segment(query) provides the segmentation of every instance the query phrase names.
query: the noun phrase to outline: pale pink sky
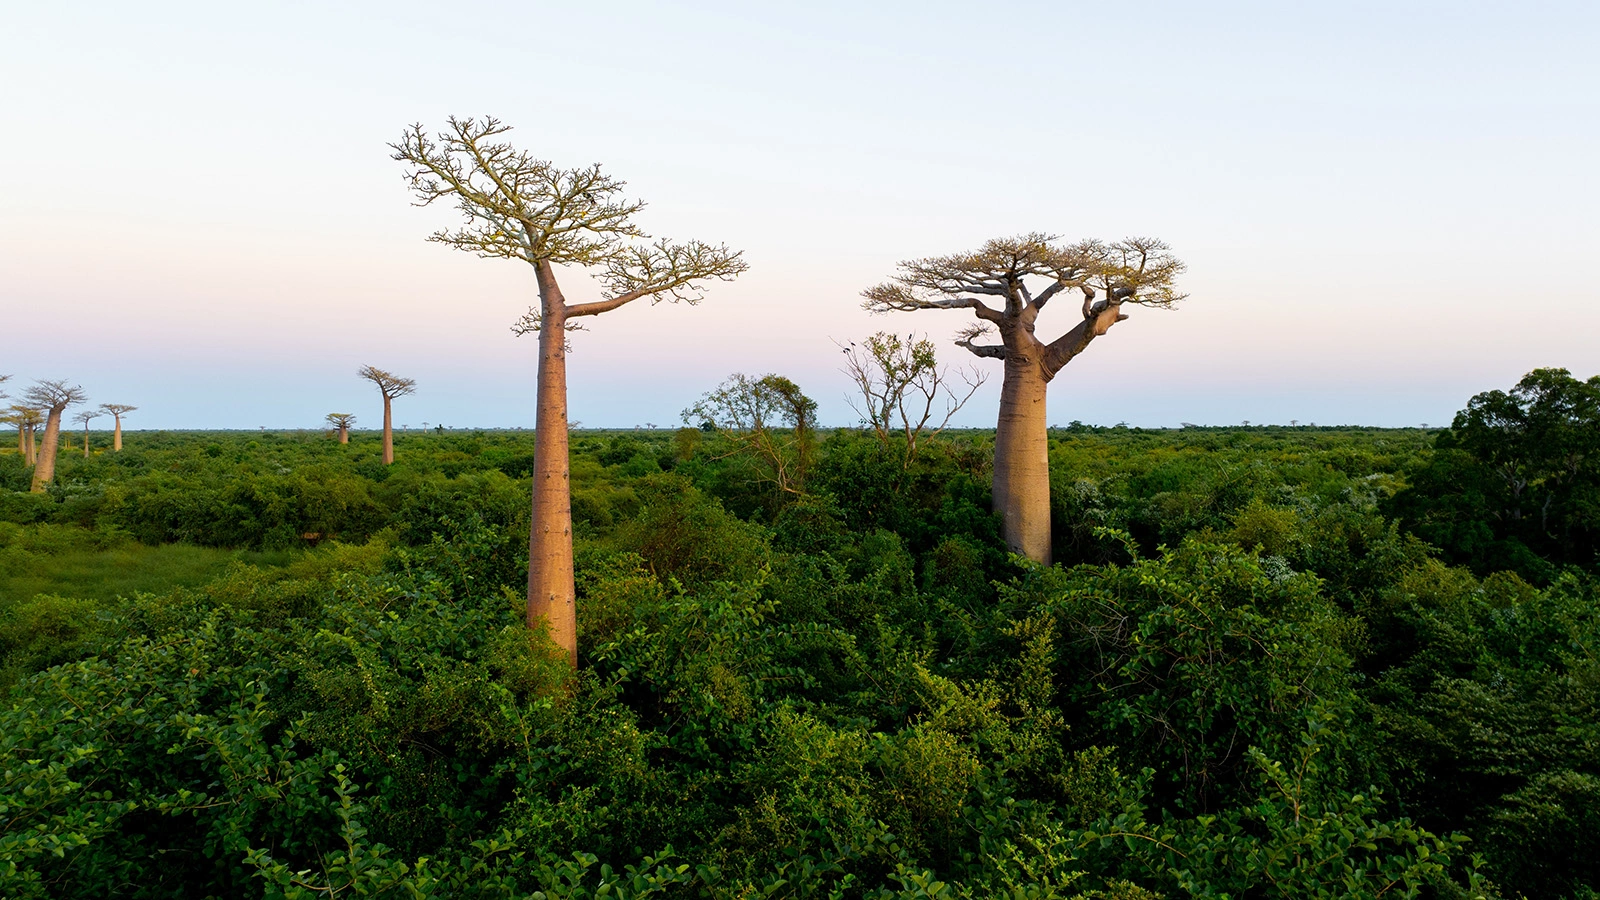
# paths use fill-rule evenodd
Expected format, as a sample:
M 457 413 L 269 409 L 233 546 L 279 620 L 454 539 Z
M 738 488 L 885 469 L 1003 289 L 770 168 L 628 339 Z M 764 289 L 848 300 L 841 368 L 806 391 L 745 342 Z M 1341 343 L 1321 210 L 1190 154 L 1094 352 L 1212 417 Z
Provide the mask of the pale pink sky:
M 748 4 L 455 4 L 443 22 L 437 4 L 53 3 L 10 10 L 0 40 L 1 165 L 13 176 L 0 203 L 0 374 L 81 381 L 96 401 L 136 403 L 141 427 L 315 427 L 333 409 L 376 422 L 376 397 L 353 373 L 365 362 L 417 377 L 421 390 L 396 407 L 406 424 L 532 425 L 532 342 L 507 330 L 534 297 L 531 272 L 423 243 L 450 213 L 414 208 L 385 146 L 408 122 L 491 112 L 517 127 L 512 139 L 563 165 L 601 161 L 650 204 L 644 224 L 656 234 L 721 241 L 745 250 L 752 271 L 694 308 L 636 305 L 598 319 L 571 356 L 572 416 L 587 425 L 678 424 L 678 412 L 732 371 L 789 374 L 821 403 L 825 423 L 851 423 L 834 343 L 882 329 L 929 332 L 952 365 L 969 362 L 947 339 L 967 320 L 955 312 L 867 317 L 856 294 L 891 274 L 898 259 L 970 249 L 988 237 L 1044 229 L 1069 238 L 1156 234 L 1189 263 L 1189 302 L 1177 313 L 1139 312 L 1074 362 L 1051 390 L 1051 420 L 1160 425 L 1194 422 L 1442 423 L 1476 391 L 1507 386 L 1536 365 L 1600 373 L 1600 291 L 1590 277 L 1600 236 L 1600 68 L 1595 7 L 1560 3 L 1521 5 L 1517 14 L 1460 4 L 1225 5 L 988 4 L 820 4 L 765 12 Z M 997 379 L 963 418 L 966 425 L 992 425 Z M 1071 325 L 1064 308 L 1041 331 Z

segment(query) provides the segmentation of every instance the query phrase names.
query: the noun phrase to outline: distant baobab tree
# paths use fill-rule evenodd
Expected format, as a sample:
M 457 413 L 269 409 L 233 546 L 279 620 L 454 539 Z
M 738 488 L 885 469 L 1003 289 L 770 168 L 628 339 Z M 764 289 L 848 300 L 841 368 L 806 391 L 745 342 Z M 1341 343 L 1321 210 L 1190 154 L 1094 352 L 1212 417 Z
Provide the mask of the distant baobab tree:
M 394 145 L 393 159 L 408 164 L 407 177 L 419 206 L 442 200 L 453 201 L 466 221 L 457 231 L 437 231 L 429 239 L 482 257 L 519 260 L 533 267 L 540 301 L 512 330 L 539 335 L 535 441 L 529 556 L 527 620 L 530 628 L 546 626 L 554 643 L 577 665 L 577 647 L 570 502 L 566 372 L 568 333 L 579 328 L 576 319 L 605 313 L 643 298 L 696 303 L 706 280 L 730 280 L 748 268 L 738 252 L 698 241 L 651 240 L 632 219 L 645 204 L 620 197 L 625 183 L 601 172 L 599 164 L 564 170 L 498 139 L 511 129 L 496 119 L 450 118 L 445 132 L 431 138 L 419 123 L 410 127 Z M 603 287 L 602 300 L 574 304 L 566 301 L 555 275 L 556 266 L 577 266 L 594 272 Z
M 337 429 L 338 440 L 340 444 L 349 444 L 349 428 L 355 423 L 356 418 L 353 414 L 345 413 L 328 413 L 325 420 Z
M 18 429 L 18 450 L 26 466 L 34 466 L 36 459 L 35 433 L 38 426 L 43 423 L 44 419 L 40 411 L 30 406 L 17 404 L 9 407 L 8 423 L 16 425 Z
M 1010 549 L 1038 562 L 1050 563 L 1051 549 L 1046 391 L 1060 370 L 1114 325 L 1128 318 L 1125 308 L 1135 305 L 1169 308 L 1185 297 L 1174 290 L 1174 280 L 1185 268 L 1164 243 L 1149 238 L 1130 238 L 1114 244 L 1091 240 L 1059 245 L 1052 236 L 1034 233 L 989 241 L 978 251 L 902 262 L 894 279 L 863 292 L 865 309 L 876 312 L 934 309 L 970 309 L 979 321 L 963 331 L 956 343 L 979 357 L 1004 360 L 1004 372 L 994 454 L 993 506 L 1003 519 L 1003 535 Z M 1047 343 L 1035 336 L 1035 321 L 1048 302 L 1065 290 L 1081 293 L 1081 319 L 1074 327 Z M 976 338 L 998 329 L 1000 344 L 976 344 Z M 1028 285 L 1030 278 L 1040 284 L 1037 293 Z
M 113 452 L 120 452 L 123 448 L 121 416 L 137 410 L 136 406 L 122 404 L 106 403 L 101 405 L 100 409 L 114 417 Z
M 83 453 L 85 459 L 90 458 L 90 447 L 89 424 L 92 420 L 99 417 L 102 413 L 98 410 L 82 410 L 75 414 L 73 421 L 84 425 L 83 443 Z
M 378 387 L 383 398 L 382 459 L 384 465 L 392 464 L 394 459 L 392 428 L 392 399 L 413 393 L 415 389 L 415 380 L 401 377 L 366 364 L 358 372 L 359 376 L 372 382 Z
M 86 402 L 87 396 L 79 386 L 70 386 L 64 381 L 40 380 L 24 393 L 25 401 L 45 414 L 45 431 L 35 460 L 31 491 L 35 493 L 44 492 L 47 484 L 53 480 L 59 444 L 61 420 L 65 409 Z

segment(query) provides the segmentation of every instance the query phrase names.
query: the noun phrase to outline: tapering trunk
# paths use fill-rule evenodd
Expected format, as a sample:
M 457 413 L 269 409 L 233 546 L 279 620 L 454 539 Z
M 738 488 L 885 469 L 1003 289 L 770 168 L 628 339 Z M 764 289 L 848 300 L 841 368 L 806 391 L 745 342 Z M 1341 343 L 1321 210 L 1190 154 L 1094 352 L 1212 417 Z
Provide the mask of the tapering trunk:
M 349 444 L 349 426 L 341 424 L 338 431 L 338 439 L 340 444 Z
M 1050 490 L 1046 406 L 1047 382 L 1035 348 L 1033 352 L 1010 350 L 1006 359 L 997 427 L 993 473 L 993 508 L 1002 518 L 1003 537 L 1011 551 L 1048 566 L 1051 562 Z
M 122 438 L 122 430 L 120 422 L 120 416 L 116 416 L 114 420 L 113 452 L 119 452 L 123 449 Z
M 536 263 L 542 317 L 539 336 L 536 426 L 529 546 L 527 620 L 529 628 L 547 627 L 552 641 L 567 653 L 570 664 L 577 665 L 574 568 L 573 563 L 565 358 L 565 304 L 549 262 Z
M 25 430 L 25 461 L 28 466 L 33 466 L 36 462 L 35 426 L 28 426 Z
M 53 479 L 60 438 L 61 409 L 51 409 L 47 418 L 44 435 L 38 451 L 30 492 L 39 493 L 46 491 L 46 487 Z
M 84 434 L 83 449 L 83 454 L 85 459 L 90 458 L 90 445 L 89 430 L 87 424 L 86 425 Z
M 385 466 L 393 463 L 394 457 L 392 427 L 391 398 L 386 394 L 383 398 L 384 405 L 383 418 L 382 449 L 382 459 Z

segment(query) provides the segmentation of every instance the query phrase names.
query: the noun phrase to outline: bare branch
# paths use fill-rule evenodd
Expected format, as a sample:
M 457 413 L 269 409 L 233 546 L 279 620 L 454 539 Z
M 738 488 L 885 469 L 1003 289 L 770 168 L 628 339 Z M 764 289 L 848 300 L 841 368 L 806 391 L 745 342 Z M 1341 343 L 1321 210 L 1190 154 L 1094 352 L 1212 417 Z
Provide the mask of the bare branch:
M 87 402 L 87 396 L 80 386 L 70 385 L 64 380 L 40 380 L 25 391 L 23 397 L 26 402 L 37 409 L 58 413 L 68 407 Z
M 699 283 L 709 279 L 730 281 L 748 269 L 741 252 L 731 251 L 724 245 L 714 246 L 697 240 L 676 244 L 663 239 L 649 245 L 635 245 L 619 249 L 605 261 L 605 271 L 600 277 L 606 289 L 606 299 L 567 307 L 567 317 L 589 316 L 609 311 L 643 297 L 651 297 L 653 302 L 665 300 L 695 304 L 701 299 L 703 288 Z

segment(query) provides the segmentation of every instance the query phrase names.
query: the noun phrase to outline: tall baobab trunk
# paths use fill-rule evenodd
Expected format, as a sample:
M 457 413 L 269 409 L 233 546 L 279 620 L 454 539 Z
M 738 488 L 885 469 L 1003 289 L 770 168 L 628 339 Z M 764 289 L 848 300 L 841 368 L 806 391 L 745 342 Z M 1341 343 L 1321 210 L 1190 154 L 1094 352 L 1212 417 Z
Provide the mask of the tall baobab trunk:
M 25 461 L 28 466 L 35 466 L 37 459 L 35 437 L 35 426 L 30 425 L 25 427 L 24 431 L 25 437 Z
M 90 452 L 90 444 L 89 427 L 87 423 L 85 423 L 83 446 L 83 455 L 85 459 L 89 459 L 91 455 Z
M 566 652 L 573 667 L 577 665 L 575 598 L 570 498 L 569 443 L 567 415 L 565 302 L 548 260 L 535 264 L 541 306 L 535 447 L 530 523 L 527 618 L 530 627 L 546 623 L 552 641 Z
M 997 428 L 993 469 L 993 508 L 1001 517 L 1004 538 L 1010 550 L 1049 566 L 1051 562 L 1050 491 L 1046 405 L 1047 383 L 1039 356 L 1044 348 L 1030 338 L 1033 348 L 1012 350 L 1008 343 Z
M 120 421 L 120 416 L 114 416 L 113 452 L 121 452 L 123 448 L 122 441 L 122 429 Z
M 392 399 L 388 394 L 383 394 L 382 460 L 384 465 L 391 465 L 394 460 L 391 405 Z
M 349 442 L 349 425 L 341 424 L 338 429 L 338 443 L 347 445 Z
M 48 413 L 44 435 L 35 462 L 35 467 L 31 487 L 32 493 L 42 493 L 53 479 L 60 438 L 60 425 L 63 412 L 63 408 L 51 408 Z

